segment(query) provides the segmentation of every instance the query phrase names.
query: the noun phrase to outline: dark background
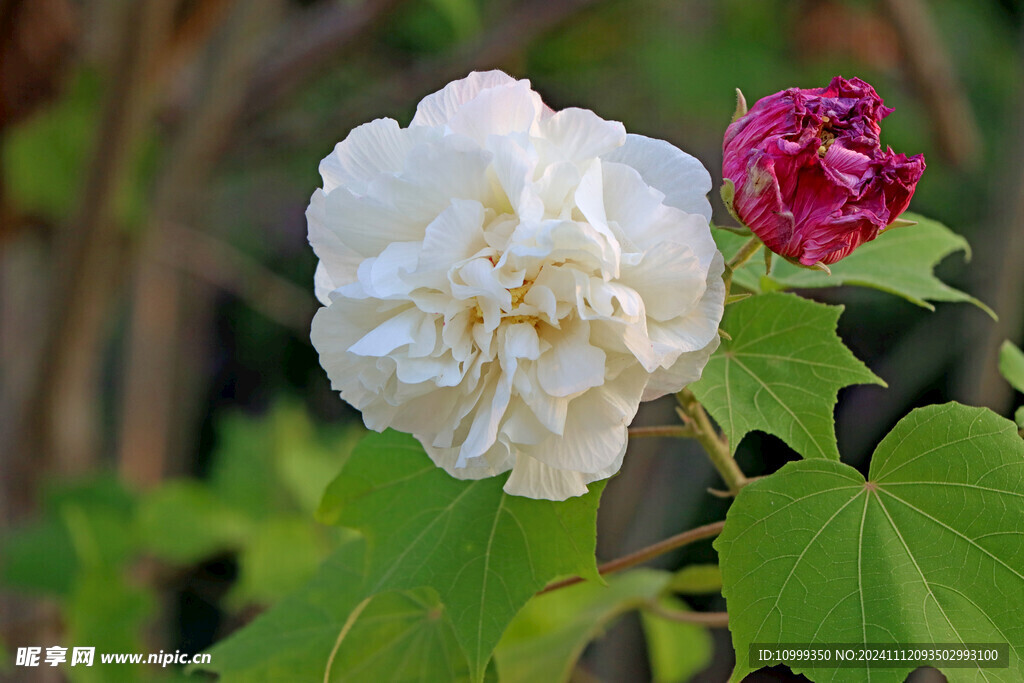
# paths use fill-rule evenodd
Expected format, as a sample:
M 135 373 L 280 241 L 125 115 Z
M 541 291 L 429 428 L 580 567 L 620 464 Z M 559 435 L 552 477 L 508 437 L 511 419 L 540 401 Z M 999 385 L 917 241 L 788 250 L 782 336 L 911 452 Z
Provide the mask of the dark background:
M 847 304 L 838 332 L 890 387 L 854 387 L 840 394 L 836 429 L 845 462 L 864 467 L 875 444 L 911 407 L 950 400 L 988 406 L 1007 416 L 1016 398 L 996 372 L 996 351 L 1003 338 L 1021 342 L 1024 287 L 1024 50 L 1021 0 L 352 0 L 0 0 L 0 662 L 0 677 L 17 646 L 95 642 L 111 651 L 200 650 L 249 619 L 307 578 L 337 540 L 337 532 L 314 524 L 310 511 L 359 434 L 359 416 L 334 395 L 309 343 L 314 257 L 306 242 L 304 209 L 319 180 L 317 164 L 353 126 L 382 115 L 407 123 L 420 97 L 475 69 L 497 67 L 530 80 L 551 107 L 584 106 L 637 132 L 669 140 L 704 161 L 718 182 L 722 136 L 740 86 L 750 102 L 785 87 L 821 87 L 836 74 L 867 79 L 896 111 L 883 125 L 882 142 L 908 154 L 924 152 L 929 164 L 911 208 L 949 224 L 973 243 L 973 261 L 953 256 L 938 269 L 946 280 L 989 303 L 1001 315 L 998 324 L 970 305 L 940 304 L 933 313 L 882 293 L 848 288 L 813 292 L 816 299 Z M 720 482 L 695 445 L 687 442 L 638 441 L 603 497 L 598 555 L 609 559 L 694 525 L 723 518 L 727 503 L 704 493 Z M 635 681 L 649 677 L 639 627 L 628 617 L 588 650 L 577 675 L 581 681 Z M 749 476 L 769 472 L 796 456 L 773 437 L 753 434 L 741 446 L 739 459 Z M 732 666 L 726 631 L 716 632 L 716 662 L 699 680 L 723 680 Z M 715 559 L 709 543 L 664 559 L 662 566 Z M 642 408 L 637 425 L 673 420 L 670 402 Z M 694 602 L 695 607 L 722 610 L 720 597 Z M 716 218 L 727 218 L 716 196 Z

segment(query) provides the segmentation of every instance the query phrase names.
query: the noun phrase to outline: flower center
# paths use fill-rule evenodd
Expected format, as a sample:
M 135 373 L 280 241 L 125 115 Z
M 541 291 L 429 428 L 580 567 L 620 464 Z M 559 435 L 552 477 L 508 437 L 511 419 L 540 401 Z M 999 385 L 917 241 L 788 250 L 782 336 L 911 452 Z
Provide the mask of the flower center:
M 823 116 L 821 120 L 821 130 L 818 132 L 821 139 L 821 144 L 817 151 L 819 158 L 824 158 L 829 148 L 833 143 L 835 139 L 835 135 L 829 126 L 831 119 L 827 116 Z

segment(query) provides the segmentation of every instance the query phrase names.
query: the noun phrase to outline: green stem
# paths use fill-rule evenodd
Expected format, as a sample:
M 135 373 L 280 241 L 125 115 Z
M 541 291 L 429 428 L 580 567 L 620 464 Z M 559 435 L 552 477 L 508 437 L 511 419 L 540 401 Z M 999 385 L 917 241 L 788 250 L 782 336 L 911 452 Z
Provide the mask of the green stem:
M 633 553 L 602 564 L 598 568 L 598 573 L 604 575 L 630 568 L 673 550 L 703 539 L 710 538 L 718 535 L 724 526 L 724 522 L 715 522 L 683 532 L 646 547 Z M 537 593 L 541 594 L 583 582 L 583 578 L 573 577 L 552 583 Z
M 728 624 L 728 612 L 697 612 L 678 610 L 665 607 L 655 601 L 645 606 L 646 610 L 662 618 L 677 622 L 698 624 L 712 628 L 726 628 Z
M 693 438 L 697 435 L 691 427 L 684 425 L 664 425 L 660 426 L 630 427 L 628 431 L 628 435 L 630 439 L 660 437 Z
M 706 412 L 693 393 L 687 389 L 683 389 L 676 395 L 684 413 L 689 419 L 695 431 L 695 437 L 705 449 L 711 461 L 722 477 L 732 494 L 736 495 L 739 491 L 748 481 L 733 457 L 727 444 L 714 429 Z
M 725 281 L 727 296 L 731 288 L 731 284 L 734 272 L 751 258 L 761 247 L 764 243 L 756 236 L 752 236 L 729 261 L 726 265 L 726 269 L 722 279 Z

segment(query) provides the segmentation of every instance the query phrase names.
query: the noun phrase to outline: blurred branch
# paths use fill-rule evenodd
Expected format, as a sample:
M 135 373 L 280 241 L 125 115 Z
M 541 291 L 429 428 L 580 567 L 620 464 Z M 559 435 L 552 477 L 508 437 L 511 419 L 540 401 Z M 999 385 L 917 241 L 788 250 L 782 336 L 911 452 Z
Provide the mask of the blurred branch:
M 254 73 L 246 106 L 246 114 L 250 117 L 271 108 L 310 79 L 340 55 L 353 41 L 362 36 L 378 21 L 387 15 L 402 0 L 365 0 L 356 5 L 327 3 L 309 10 L 291 22 L 272 40 L 264 58 Z
M 998 323 L 979 325 L 964 324 L 969 336 L 966 342 L 967 357 L 960 367 L 959 387 L 964 401 L 972 405 L 985 405 L 1002 414 L 1008 414 L 1015 393 L 998 371 L 998 350 L 1003 340 L 1008 339 L 1020 344 L 1024 335 L 1024 213 L 1024 120 L 1017 114 L 1014 129 L 1016 144 L 1002 147 L 1003 157 L 985 173 L 995 179 L 994 201 L 985 221 L 984 239 L 977 246 L 973 272 L 980 298 L 990 304 L 999 316 Z M 1018 101 L 1012 111 L 1020 112 L 1024 106 L 1024 92 L 1018 92 Z M 1019 33 L 1018 54 L 1024 59 L 1024 30 Z M 967 311 L 962 315 L 972 315 L 974 311 Z
M 120 272 L 122 242 L 114 217 L 114 203 L 127 174 L 152 103 L 151 89 L 143 82 L 156 47 L 167 33 L 176 2 L 125 2 L 120 15 L 118 57 L 109 76 L 109 88 L 90 168 L 86 171 L 81 205 L 66 235 L 57 240 L 53 275 L 56 282 L 49 308 L 50 316 L 39 369 L 27 400 L 18 449 L 27 472 L 12 477 L 18 484 L 21 496 L 30 497 L 41 462 L 57 466 L 63 474 L 81 473 L 95 461 L 97 442 L 97 404 L 95 397 L 105 326 Z
M 308 342 L 310 320 L 314 311 L 313 300 L 308 289 L 295 284 L 261 264 L 257 259 L 248 256 L 230 244 L 211 235 L 178 224 L 168 223 L 163 228 L 166 245 L 155 253 L 155 257 L 165 263 L 232 294 L 269 319 L 294 331 L 301 340 Z
M 151 66 L 147 80 L 163 82 L 171 75 L 177 73 L 189 60 L 206 47 L 212 34 L 221 26 L 237 0 L 202 0 L 194 4 L 194 8 L 174 31 L 165 48 Z
M 437 89 L 452 80 L 465 77 L 469 71 L 499 67 L 511 58 L 525 51 L 533 41 L 586 9 L 598 4 L 603 0 L 529 0 L 514 5 L 504 16 L 496 17 L 488 23 L 495 27 L 443 56 L 422 61 L 392 75 L 362 94 L 354 93 L 345 107 L 340 108 L 337 118 L 331 121 L 330 125 L 340 128 L 350 127 L 369 118 L 379 116 L 381 111 L 393 105 L 403 105 L 425 93 Z M 253 142 L 251 137 L 246 141 L 237 141 L 245 144 Z M 258 144 L 266 146 L 266 141 L 261 138 Z
M 882 0 L 882 5 L 898 35 L 909 72 L 924 100 L 934 128 L 934 135 L 941 154 L 956 166 L 972 168 L 978 160 L 980 148 L 980 136 L 978 125 L 945 47 L 945 43 L 937 28 L 924 0 Z
M 186 427 L 195 413 L 194 394 L 201 385 L 201 365 L 195 361 L 208 338 L 212 303 L 207 289 L 183 282 L 179 271 L 165 264 L 168 259 L 180 263 L 183 257 L 163 254 L 181 234 L 166 233 L 171 226 L 196 223 L 200 198 L 222 152 L 226 149 L 243 110 L 246 91 L 255 66 L 258 40 L 273 24 L 281 10 L 282 0 L 264 0 L 236 3 L 220 35 L 213 67 L 196 105 L 167 153 L 168 160 L 157 182 L 148 228 L 139 249 L 123 385 L 119 442 L 119 470 L 127 482 L 148 487 L 160 481 L 169 468 L 170 454 L 183 452 L 173 442 L 192 432 Z M 216 263 L 203 266 L 214 273 L 220 267 Z

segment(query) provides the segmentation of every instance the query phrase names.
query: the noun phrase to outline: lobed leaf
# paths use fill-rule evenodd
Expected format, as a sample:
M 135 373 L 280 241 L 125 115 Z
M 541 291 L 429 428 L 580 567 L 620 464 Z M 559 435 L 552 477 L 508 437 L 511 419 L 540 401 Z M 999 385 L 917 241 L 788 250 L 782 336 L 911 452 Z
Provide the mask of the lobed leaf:
M 740 680 L 752 670 L 748 656 L 750 643 L 1010 643 L 1010 668 L 947 668 L 948 680 L 1020 681 L 1024 676 L 1024 624 L 1019 617 L 1024 600 L 1024 445 L 1012 423 L 987 410 L 952 403 L 915 410 L 897 424 L 875 451 L 867 481 L 850 466 L 825 460 L 805 460 L 787 464 L 781 470 L 744 488 L 728 513 L 725 529 L 717 540 L 737 662 L 733 680 Z M 794 667 L 815 680 L 903 681 L 913 667 L 886 662 L 865 670 L 828 667 Z
M 939 222 L 907 212 L 903 217 L 918 223 L 911 226 L 887 229 L 874 240 L 859 247 L 844 259 L 830 266 L 831 274 L 794 265 L 780 258 L 775 259 L 771 274 L 764 277 L 764 266 L 759 262 L 750 261 L 734 275 L 734 283 L 755 292 L 783 289 L 832 287 L 847 284 L 873 288 L 893 294 L 930 310 L 934 310 L 933 301 L 968 302 L 977 306 L 994 318 L 995 314 L 988 306 L 971 296 L 945 284 L 933 274 L 934 266 L 951 254 L 961 250 L 969 259 L 970 249 L 966 240 Z M 727 259 L 745 240 L 722 230 L 716 230 L 713 235 Z
M 721 326 L 728 334 L 705 368 L 701 380 L 689 387 L 722 428 L 733 452 L 745 434 L 758 429 L 778 436 L 804 457 L 838 459 L 833 412 L 839 389 L 852 384 L 865 383 L 885 384 L 842 344 L 835 331 L 842 307 L 824 305 L 789 294 L 772 293 L 743 300 L 727 307 Z

